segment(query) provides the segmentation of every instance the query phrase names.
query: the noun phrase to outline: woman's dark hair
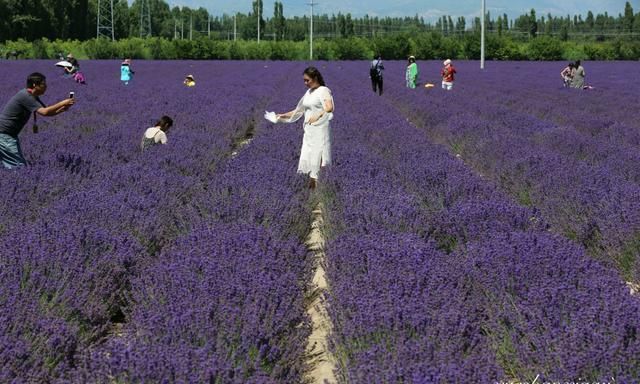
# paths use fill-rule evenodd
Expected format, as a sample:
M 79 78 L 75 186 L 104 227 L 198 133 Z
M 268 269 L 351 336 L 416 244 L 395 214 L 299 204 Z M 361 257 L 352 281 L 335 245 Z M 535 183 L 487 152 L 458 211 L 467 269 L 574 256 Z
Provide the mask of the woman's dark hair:
M 323 78 L 322 75 L 316 67 L 310 66 L 311 67 L 307 67 L 304 71 L 303 74 L 305 74 L 322 86 L 326 86 Z
M 45 82 L 46 78 L 44 75 L 38 72 L 35 72 L 30 74 L 27 78 L 26 83 L 26 88 L 32 88 Z
M 173 121 L 169 116 L 163 115 L 158 121 L 155 126 L 158 126 L 162 128 L 167 127 L 167 128 L 172 126 L 173 125 Z
M 576 60 L 575 64 L 574 64 L 576 68 L 580 66 L 581 65 L 581 61 L 580 60 Z

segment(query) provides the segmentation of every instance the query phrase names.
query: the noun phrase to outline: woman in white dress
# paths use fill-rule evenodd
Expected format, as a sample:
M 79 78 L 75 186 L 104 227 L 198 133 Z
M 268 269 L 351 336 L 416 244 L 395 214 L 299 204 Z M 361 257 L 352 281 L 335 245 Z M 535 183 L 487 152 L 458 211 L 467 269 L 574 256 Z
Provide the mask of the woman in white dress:
M 319 172 L 321 167 L 331 164 L 331 144 L 330 121 L 333 117 L 334 104 L 331 91 L 326 85 L 320 72 L 314 67 L 307 67 L 303 73 L 303 80 L 308 89 L 294 110 L 283 114 L 276 115 L 278 122 L 292 123 L 304 116 L 304 133 L 297 173 L 309 174 L 310 179 L 309 188 L 315 189 Z

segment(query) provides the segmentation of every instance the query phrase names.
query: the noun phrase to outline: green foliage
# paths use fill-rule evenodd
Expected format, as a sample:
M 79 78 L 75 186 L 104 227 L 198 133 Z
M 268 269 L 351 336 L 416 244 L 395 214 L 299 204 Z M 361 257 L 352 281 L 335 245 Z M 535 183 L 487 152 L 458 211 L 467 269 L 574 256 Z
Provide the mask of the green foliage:
M 46 38 L 38 39 L 31 42 L 21 39 L 0 44 L 0 54 L 4 57 L 7 53 L 16 52 L 19 59 L 53 59 L 72 52 L 78 59 L 121 59 L 125 58 L 142 59 L 243 60 L 307 60 L 309 56 L 309 41 L 282 41 L 264 40 L 260 42 L 241 40 L 235 41 L 210 39 L 202 35 L 192 40 L 171 40 L 159 37 L 122 39 L 114 42 L 104 38 L 84 41 L 72 40 L 59 40 L 51 41 Z M 445 36 L 438 32 L 422 32 L 413 34 L 401 33 L 370 38 L 356 37 L 314 40 L 314 60 L 370 60 L 377 51 L 387 60 L 403 60 L 414 54 L 419 60 L 442 59 L 465 59 L 476 60 L 480 58 L 480 35 L 476 33 Z M 488 35 L 486 42 L 486 59 L 493 60 L 636 60 L 640 57 L 640 41 L 622 38 L 601 42 L 594 41 L 577 43 L 543 35 L 527 41 L 517 41 L 508 36 Z
M 274 60 L 289 60 L 287 59 L 301 60 L 305 58 L 308 53 L 308 48 L 307 44 L 290 41 L 282 41 L 278 42 L 269 42 L 271 55 L 270 55 L 269 59 Z M 322 46 L 326 46 L 323 41 L 314 41 L 314 58 L 324 60 L 330 60 L 331 58 L 320 57 L 320 54 L 324 54 L 321 50 Z
M 85 51 L 90 59 L 109 59 L 118 57 L 122 57 L 116 50 L 116 45 L 107 39 L 101 38 L 99 39 L 89 40 L 84 43 Z
M 321 39 L 323 40 L 314 41 L 314 58 L 320 60 L 335 60 L 337 56 L 336 52 L 337 48 L 333 41 L 329 40 Z M 303 52 L 298 59 L 305 57 Z
M 621 60 L 635 60 L 640 58 L 640 40 L 630 40 L 621 38 L 617 38 L 611 43 L 614 51 L 614 55 L 616 59 Z
M 563 57 L 565 60 L 572 61 L 581 60 L 587 57 L 584 48 L 584 44 L 579 44 L 572 42 L 565 42 L 564 45 L 564 52 Z
M 48 42 L 46 38 L 42 38 L 44 39 L 37 39 L 32 42 L 31 48 L 32 52 L 32 56 L 38 58 L 43 58 L 48 59 L 53 58 L 49 55 L 48 48 Z
M 77 58 L 87 58 L 88 56 L 85 51 L 84 46 L 80 41 L 76 40 L 70 40 L 66 41 L 58 39 L 48 43 L 49 45 L 47 51 L 49 54 L 49 58 L 58 58 L 61 54 L 61 56 L 65 56 L 71 52 Z
M 148 40 L 147 44 L 151 57 L 155 59 L 165 60 L 174 59 L 178 59 L 179 57 L 175 48 L 171 41 L 164 39 L 153 37 Z
M 335 40 L 336 44 L 336 51 L 337 55 L 336 59 L 341 60 L 347 60 L 370 59 L 374 54 L 372 49 L 368 45 L 366 39 L 356 38 L 351 37 L 349 38 L 339 39 Z
M 413 49 L 410 35 L 401 33 L 400 34 L 390 35 L 386 35 L 382 37 L 378 37 L 373 40 L 373 48 L 372 50 L 381 54 L 383 58 L 390 59 L 405 59 L 410 55 L 416 55 L 422 57 L 418 52 Z M 416 45 L 420 48 L 420 43 Z M 373 59 L 372 55 L 370 59 Z
M 19 39 L 15 41 L 6 41 L 3 50 L 3 57 L 5 53 L 15 52 L 19 58 L 26 58 L 28 59 L 35 58 L 33 55 L 33 51 L 31 48 L 31 43 L 23 39 Z
M 541 36 L 531 40 L 526 48 L 527 58 L 530 60 L 549 60 L 551 61 L 563 59 L 563 49 L 560 41 L 552 37 L 546 36 Z
M 118 58 L 145 59 L 152 59 L 150 52 L 146 45 L 147 41 L 143 39 L 139 38 L 132 38 L 120 40 L 115 42 L 115 49 L 118 54 Z
M 316 15 L 315 31 L 318 35 L 333 38 L 371 38 L 378 35 L 390 37 L 389 41 L 396 39 L 397 32 L 403 34 L 396 42 L 403 43 L 402 50 L 383 53 L 384 57 L 404 58 L 422 49 L 427 57 L 453 57 L 451 52 L 433 51 L 418 45 L 416 36 L 424 32 L 443 33 L 445 37 L 461 34 L 479 32 L 479 18 L 475 16 L 473 20 L 443 14 L 435 24 L 419 17 L 383 16 L 366 15 L 359 17 L 341 13 L 338 8 L 330 14 Z M 6 0 L 0 2 L 0 41 L 23 38 L 30 41 L 46 38 L 52 41 L 58 39 L 78 39 L 84 41 L 95 38 L 98 7 L 97 0 L 82 0 L 64 1 Z M 624 9 L 614 17 L 606 13 L 595 15 L 589 10 L 585 21 L 578 15 L 555 16 L 538 13 L 533 9 L 512 19 L 505 14 L 499 15 L 497 20 L 487 13 L 487 24 L 490 36 L 495 31 L 499 37 L 507 36 L 524 42 L 542 35 L 559 34 L 560 40 L 567 41 L 572 37 L 582 40 L 609 41 L 611 33 L 623 33 L 630 39 L 636 39 L 640 29 L 640 13 L 634 11 L 630 3 L 626 2 Z M 176 32 L 194 40 L 210 36 L 218 39 L 228 37 L 236 20 L 238 35 L 248 40 L 257 38 L 258 0 L 252 0 L 245 13 L 224 14 L 220 16 L 211 15 L 205 8 L 192 9 L 186 6 L 171 6 L 169 0 L 154 0 L 149 2 L 151 7 L 151 33 L 153 37 L 175 38 Z M 284 17 L 288 12 L 282 2 L 276 1 L 272 13 L 263 0 L 259 0 L 261 39 L 268 40 L 271 35 L 278 41 L 288 40 L 301 41 L 308 39 L 309 21 L 307 16 Z M 117 0 L 114 5 L 114 34 L 116 39 L 125 39 L 140 36 L 140 1 Z M 477 51 L 472 43 L 455 38 L 454 43 L 443 46 L 461 49 L 460 45 L 464 42 L 465 47 L 460 57 L 476 57 Z M 38 47 L 37 55 L 44 55 L 44 51 Z M 407 42 L 411 49 L 409 54 L 406 48 Z M 196 49 L 195 55 L 199 55 L 200 49 Z M 376 48 L 384 49 L 382 44 Z
M 490 60 L 523 60 L 527 57 L 521 52 L 521 45 L 506 37 L 501 38 L 494 35 L 492 35 L 487 38 L 486 45 L 486 58 Z
M 268 59 L 271 54 L 270 44 L 264 42 L 260 43 L 256 41 L 249 41 L 244 43 L 246 48 L 245 53 L 245 59 L 253 60 Z
M 480 59 L 481 53 L 480 33 L 475 33 L 473 34 L 467 34 L 462 37 L 461 48 L 461 54 L 459 58 L 472 60 L 476 59 Z
M 616 59 L 615 50 L 612 44 L 603 44 L 605 43 L 598 44 L 597 43 L 593 44 L 585 45 L 584 49 L 587 59 L 592 60 L 612 60 Z

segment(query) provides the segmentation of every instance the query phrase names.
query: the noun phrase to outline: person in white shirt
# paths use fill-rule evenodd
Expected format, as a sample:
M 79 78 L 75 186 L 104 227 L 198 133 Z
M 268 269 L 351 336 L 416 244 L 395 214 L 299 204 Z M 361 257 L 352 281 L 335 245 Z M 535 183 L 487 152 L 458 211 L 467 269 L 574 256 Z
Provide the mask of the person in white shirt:
M 295 109 L 289 112 L 276 115 L 278 122 L 287 123 L 293 123 L 304 116 L 304 133 L 297 173 L 309 174 L 309 187 L 315 190 L 320 168 L 331 164 L 331 145 L 330 122 L 333 118 L 334 104 L 331 90 L 327 87 L 321 74 L 316 67 L 307 67 L 303 73 L 303 81 L 308 90 L 298 103 Z
M 167 115 L 161 117 L 154 127 L 151 127 L 146 130 L 143 136 L 141 144 L 141 150 L 143 151 L 147 148 L 153 145 L 158 144 L 167 144 L 168 139 L 166 134 L 173 124 L 173 120 Z

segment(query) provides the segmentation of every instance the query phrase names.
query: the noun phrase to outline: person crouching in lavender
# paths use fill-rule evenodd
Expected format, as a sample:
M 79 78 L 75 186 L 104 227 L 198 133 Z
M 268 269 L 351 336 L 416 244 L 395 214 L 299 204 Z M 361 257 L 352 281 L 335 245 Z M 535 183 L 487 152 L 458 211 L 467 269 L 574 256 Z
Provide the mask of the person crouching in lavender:
M 26 88 L 20 91 L 9 100 L 0 116 L 0 160 L 4 168 L 10 169 L 16 167 L 23 166 L 27 164 L 22 152 L 18 136 L 32 115 L 34 116 L 34 123 L 33 127 L 34 133 L 37 133 L 37 115 L 46 116 L 53 116 L 66 111 L 74 104 L 74 99 L 70 97 L 48 107 L 40 100 L 39 96 L 44 95 L 47 89 L 46 77 L 42 73 L 34 72 L 27 77 L 26 84 Z
M 571 86 L 572 78 L 572 74 L 574 67 L 574 63 L 571 62 L 562 70 L 560 74 L 563 80 L 563 86 L 565 87 L 569 87 Z
M 316 67 L 307 67 L 303 73 L 303 82 L 308 89 L 297 105 L 295 109 L 286 113 L 276 115 L 278 122 L 292 123 L 304 116 L 304 133 L 297 173 L 309 174 L 309 188 L 315 190 L 320 168 L 331 164 L 331 145 L 330 122 L 333 118 L 334 104 L 331 90 L 327 87 L 321 74 Z
M 583 89 L 585 84 L 585 78 L 586 74 L 583 66 L 582 65 L 580 60 L 577 60 L 574 65 L 574 68 L 572 72 L 572 79 L 571 86 L 574 88 Z
M 167 144 L 168 140 L 166 134 L 173 125 L 173 121 L 170 117 L 165 115 L 160 118 L 154 127 L 148 128 L 143 135 L 141 146 L 141 150 L 143 151 L 149 147 L 158 144 Z

